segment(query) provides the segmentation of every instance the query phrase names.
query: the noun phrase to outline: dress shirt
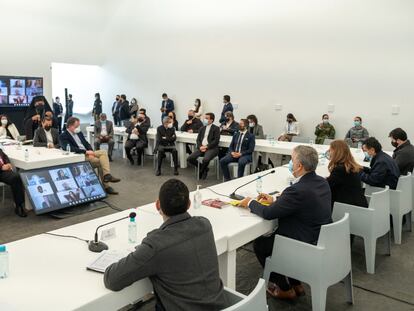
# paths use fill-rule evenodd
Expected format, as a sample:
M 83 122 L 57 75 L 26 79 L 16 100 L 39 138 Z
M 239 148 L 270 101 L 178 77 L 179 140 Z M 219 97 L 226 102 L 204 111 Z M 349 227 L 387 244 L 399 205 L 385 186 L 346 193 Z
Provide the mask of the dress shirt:
M 69 131 L 69 132 L 72 136 L 77 144 L 79 148 L 79 149 L 84 150 L 86 150 L 85 146 L 82 143 L 78 135 L 79 134 L 73 133 Z
M 206 129 L 204 137 L 202 141 L 202 145 L 205 146 L 209 145 L 208 144 L 208 137 L 211 127 L 212 124 L 210 124 L 206 126 Z
M 53 139 L 50 128 L 49 131 L 44 130 L 47 140 L 48 145 L 49 144 L 53 144 Z

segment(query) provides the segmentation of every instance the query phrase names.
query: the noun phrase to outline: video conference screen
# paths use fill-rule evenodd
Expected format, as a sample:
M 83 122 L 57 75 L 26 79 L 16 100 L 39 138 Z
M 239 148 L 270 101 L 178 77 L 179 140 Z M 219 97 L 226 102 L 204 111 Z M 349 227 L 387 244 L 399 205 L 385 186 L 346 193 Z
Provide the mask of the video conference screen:
M 84 204 L 102 199 L 106 197 L 106 193 L 98 177 L 89 162 L 78 162 L 76 163 L 25 171 L 22 171 L 20 174 L 34 210 L 35 214 L 42 214 L 70 207 L 78 206 Z
M 29 77 L 7 76 L 0 76 L 0 107 L 27 107 L 31 101 L 34 96 L 43 95 L 43 78 L 37 77 Z

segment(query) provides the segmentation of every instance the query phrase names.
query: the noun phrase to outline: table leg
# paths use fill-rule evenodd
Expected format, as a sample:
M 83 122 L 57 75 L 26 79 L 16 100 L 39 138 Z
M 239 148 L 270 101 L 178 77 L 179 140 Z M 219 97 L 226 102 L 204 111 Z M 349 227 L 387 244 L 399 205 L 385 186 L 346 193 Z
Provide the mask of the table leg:
M 224 286 L 235 290 L 236 286 L 236 250 L 232 250 L 234 251 L 229 251 L 222 254 L 218 257 L 219 264 L 219 268 L 220 276 L 223 282 Z
M 186 143 L 178 142 L 177 143 L 177 148 L 180 165 L 181 168 L 187 168 L 186 153 Z

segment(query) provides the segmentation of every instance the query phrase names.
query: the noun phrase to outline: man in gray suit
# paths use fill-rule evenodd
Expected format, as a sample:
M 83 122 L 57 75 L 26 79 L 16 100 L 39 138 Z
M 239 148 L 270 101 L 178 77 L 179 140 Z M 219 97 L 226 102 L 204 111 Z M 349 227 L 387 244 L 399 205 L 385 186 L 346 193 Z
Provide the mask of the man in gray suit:
M 51 117 L 45 116 L 42 120 L 42 127 L 38 127 L 34 133 L 33 144 L 34 148 L 35 147 L 60 148 L 59 141 L 59 133 L 58 129 L 52 127 L 52 125 L 53 121 Z
M 156 205 L 157 209 L 165 221 L 160 228 L 149 232 L 135 251 L 107 268 L 104 275 L 104 283 L 107 288 L 115 291 L 119 291 L 137 281 L 149 277 L 152 283 L 157 300 L 156 310 L 207 311 L 222 310 L 228 306 L 219 275 L 217 253 L 211 223 L 204 217 L 191 216 L 186 212 L 190 206 L 189 193 L 187 186 L 177 179 L 170 179 L 162 185 Z
M 114 142 L 113 137 L 114 133 L 113 122 L 108 120 L 107 121 L 107 117 L 105 113 L 101 113 L 100 115 L 100 119 L 95 122 L 94 129 L 95 139 L 94 144 L 95 150 L 99 150 L 102 143 L 107 143 L 108 145 L 108 155 L 109 161 L 113 162 L 112 161 L 112 155 L 114 147 Z

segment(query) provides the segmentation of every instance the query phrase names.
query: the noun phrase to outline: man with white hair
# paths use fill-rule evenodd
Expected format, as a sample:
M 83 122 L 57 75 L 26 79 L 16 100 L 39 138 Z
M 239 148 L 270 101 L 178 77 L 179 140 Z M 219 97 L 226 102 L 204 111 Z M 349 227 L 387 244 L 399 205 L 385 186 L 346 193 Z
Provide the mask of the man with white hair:
M 313 244 L 317 244 L 321 226 L 332 222 L 331 215 L 331 193 L 329 185 L 326 179 L 316 175 L 315 171 L 318 164 L 318 154 L 314 148 L 307 146 L 300 145 L 293 150 L 291 162 L 289 164 L 289 169 L 295 178 L 293 184 L 285 189 L 281 195 L 276 199 L 267 194 L 260 194 L 256 200 L 248 198 L 244 199 L 240 204 L 241 207 L 249 208 L 251 212 L 267 220 L 278 219 L 278 226 L 274 233 L 269 236 L 264 236 L 260 237 L 254 241 L 254 251 L 261 265 L 264 267 L 266 258 L 272 255 L 274 240 L 276 234 L 307 243 Z M 275 273 L 271 273 L 268 289 L 267 290 L 269 294 L 276 298 L 292 300 L 305 293 L 300 281 Z

